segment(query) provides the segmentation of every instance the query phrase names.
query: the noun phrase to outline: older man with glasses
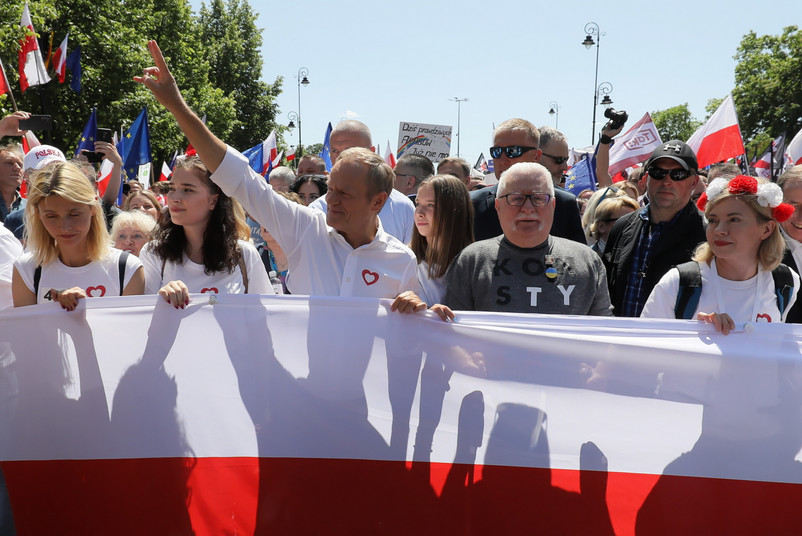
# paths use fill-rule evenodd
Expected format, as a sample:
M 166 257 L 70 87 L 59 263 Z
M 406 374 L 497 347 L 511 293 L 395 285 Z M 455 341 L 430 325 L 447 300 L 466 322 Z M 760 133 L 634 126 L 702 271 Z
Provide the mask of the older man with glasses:
M 500 124 L 494 132 L 493 145 L 489 150 L 494 162 L 494 171 L 497 179 L 509 168 L 518 162 L 541 162 L 542 152 L 540 148 L 540 133 L 535 125 L 523 119 L 510 119 Z M 474 208 L 474 233 L 477 241 L 499 236 L 502 232 L 495 206 L 498 185 L 471 192 L 471 198 Z M 576 241 L 585 244 L 586 240 L 581 224 L 575 196 L 564 190 L 557 188 L 554 193 L 556 207 L 553 226 L 550 231 L 552 235 Z
M 648 205 L 619 219 L 610 232 L 603 257 L 607 272 L 609 291 L 616 316 L 638 317 L 654 286 L 666 272 L 674 266 L 689 261 L 697 245 L 706 240 L 703 219 L 692 202 L 691 197 L 699 180 L 697 159 L 693 150 L 685 143 L 679 140 L 672 140 L 656 148 L 644 166 L 647 183 Z
M 444 304 L 451 309 L 503 312 L 608 316 L 612 314 L 603 266 L 598 256 L 588 246 L 550 235 L 555 211 L 555 191 L 550 172 L 542 165 L 535 163 L 516 163 L 501 175 L 494 204 L 503 234 L 494 238 L 476 242 L 466 247 L 453 261 L 446 275 L 446 289 Z

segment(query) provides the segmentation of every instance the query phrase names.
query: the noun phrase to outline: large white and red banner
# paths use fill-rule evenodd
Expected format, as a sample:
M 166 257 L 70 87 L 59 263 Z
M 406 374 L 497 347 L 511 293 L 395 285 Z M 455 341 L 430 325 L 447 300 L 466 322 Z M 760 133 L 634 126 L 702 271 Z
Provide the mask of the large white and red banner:
M 663 143 L 648 111 L 644 116 L 619 138 L 610 150 L 609 159 L 609 175 L 613 176 L 625 169 L 636 165 L 647 160 L 654 150 Z
M 802 525 L 802 410 L 802 327 L 760 323 L 723 336 L 694 321 L 461 313 L 452 325 L 429 316 L 391 313 L 387 301 L 300 297 L 218 296 L 216 304 L 197 294 L 185 310 L 174 310 L 154 296 L 88 299 L 73 313 L 49 303 L 0 313 L 0 462 L 18 534 L 758 534 L 797 533 Z M 9 517 L 0 494 L 0 526 Z

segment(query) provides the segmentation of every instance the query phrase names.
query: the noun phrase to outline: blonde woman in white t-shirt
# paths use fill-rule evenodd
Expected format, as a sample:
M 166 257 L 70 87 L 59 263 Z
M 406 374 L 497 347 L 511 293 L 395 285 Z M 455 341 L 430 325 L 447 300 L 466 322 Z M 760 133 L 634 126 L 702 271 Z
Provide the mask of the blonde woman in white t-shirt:
M 697 207 L 704 211 L 708 224 L 706 230 L 707 242 L 700 244 L 692 258 L 700 267 L 702 286 L 695 314 L 700 321 L 713 324 L 718 331 L 727 334 L 739 323 L 760 322 L 782 322 L 796 299 L 800 282 L 799 276 L 791 270 L 793 289 L 786 304 L 779 306 L 773 272 L 780 265 L 785 245 L 777 223 L 789 218 L 794 209 L 783 201 L 782 191 L 775 183 L 742 175 L 731 179 L 719 178 L 712 181 L 697 203 Z M 679 270 L 675 267 L 663 277 L 652 292 L 642 312 L 641 317 L 674 318 L 680 282 Z
M 12 293 L 15 307 L 31 305 L 41 302 L 46 298 L 56 301 L 66 310 L 74 310 L 81 298 L 106 296 L 143 294 L 144 274 L 140 261 L 133 255 L 128 255 L 112 247 L 101 205 L 93 186 L 82 171 L 72 163 L 56 163 L 47 166 L 33 175 L 25 215 L 28 251 L 15 262 L 12 280 Z
M 211 181 L 209 172 L 199 157 L 179 157 L 172 178 L 167 200 L 168 211 L 162 217 L 154 239 L 143 248 L 140 254 L 146 272 L 146 293 L 157 293 L 176 308 L 184 308 L 189 302 L 190 293 L 236 294 L 240 293 L 263 294 L 274 294 L 258 252 L 249 242 L 238 240 L 241 228 L 233 200 L 227 196 Z

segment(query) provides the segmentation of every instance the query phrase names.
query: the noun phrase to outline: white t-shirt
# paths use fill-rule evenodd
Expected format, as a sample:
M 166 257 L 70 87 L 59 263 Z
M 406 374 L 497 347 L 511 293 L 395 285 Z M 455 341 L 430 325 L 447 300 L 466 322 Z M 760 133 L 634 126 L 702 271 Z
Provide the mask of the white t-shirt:
M 699 312 L 710 313 L 727 313 L 735 323 L 760 322 L 783 322 L 796 299 L 800 284 L 799 275 L 792 271 L 794 286 L 791 298 L 781 318 L 777 305 L 774 281 L 771 272 L 760 269 L 755 277 L 742 281 L 733 281 L 722 278 L 717 273 L 714 259 L 709 267 L 706 263 L 699 263 L 702 276 L 702 289 L 698 305 L 693 317 Z M 651 318 L 675 318 L 674 310 L 679 290 L 679 270 L 675 268 L 665 274 L 654 288 L 643 309 L 640 317 Z
M 428 265 L 425 261 L 421 261 L 418 265 L 418 277 L 421 287 L 421 291 L 420 298 L 424 300 L 428 306 L 441 303 L 445 294 L 446 286 L 445 275 L 439 278 L 431 278 L 428 271 L 429 269 Z
M 0 310 L 13 307 L 13 301 L 11 287 L 14 261 L 23 254 L 23 249 L 21 243 L 16 239 L 11 231 L 0 225 Z
M 45 302 L 44 296 L 52 288 L 60 290 L 76 287 L 83 288 L 88 297 L 119 296 L 130 281 L 137 269 L 142 266 L 140 259 L 129 253 L 126 263 L 122 290 L 120 287 L 118 261 L 122 251 L 115 248 L 110 248 L 110 254 L 104 258 L 80 267 L 70 267 L 63 264 L 58 258 L 42 267 L 37 297 L 37 303 Z M 34 293 L 34 275 L 37 265 L 33 253 L 27 251 L 14 264 L 27 288 Z
M 414 213 L 415 209 L 414 204 L 406 195 L 397 190 L 393 189 L 390 195 L 379 213 L 379 217 L 385 232 L 398 239 L 404 244 L 408 244 L 411 240 L 414 223 Z M 325 214 L 327 211 L 327 204 L 326 195 L 317 199 L 308 206 L 320 210 Z
M 340 233 L 326 224 L 326 216 L 320 211 L 292 202 L 275 193 L 270 185 L 249 167 L 247 159 L 229 146 L 225 157 L 211 178 L 228 195 L 238 200 L 250 215 L 270 232 L 287 256 L 289 267 L 287 285 L 292 294 L 323 296 L 393 298 L 407 289 L 420 295 L 420 287 L 417 277 L 417 262 L 412 250 L 384 231 L 380 222 L 374 239 L 369 243 L 354 249 Z
M 204 273 L 204 266 L 193 262 L 184 254 L 182 264 L 167 262 L 164 267 L 164 273 L 162 277 L 162 260 L 152 252 L 153 242 L 149 242 L 142 249 L 140 257 L 145 268 L 145 294 L 156 294 L 166 283 L 176 280 L 182 281 L 192 293 L 241 294 L 245 292 L 242 275 L 238 263 L 231 273 L 223 271 L 208 275 Z M 268 277 L 258 251 L 248 242 L 237 240 L 243 254 L 243 259 L 247 272 L 249 294 L 275 294 Z

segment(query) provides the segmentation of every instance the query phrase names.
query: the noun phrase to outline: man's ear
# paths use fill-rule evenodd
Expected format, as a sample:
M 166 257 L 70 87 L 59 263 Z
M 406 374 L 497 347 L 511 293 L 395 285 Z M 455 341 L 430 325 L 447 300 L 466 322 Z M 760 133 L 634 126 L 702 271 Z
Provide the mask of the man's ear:
M 375 194 L 371 200 L 370 206 L 370 210 L 378 213 L 382 208 L 387 200 L 389 196 L 386 192 L 380 192 Z

